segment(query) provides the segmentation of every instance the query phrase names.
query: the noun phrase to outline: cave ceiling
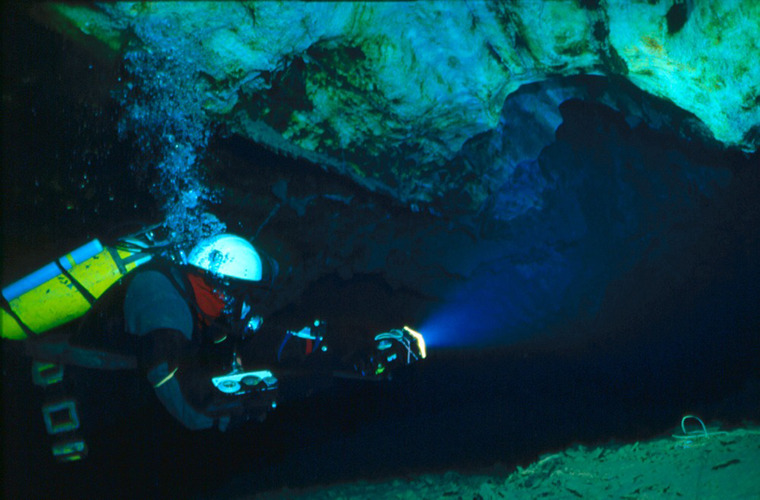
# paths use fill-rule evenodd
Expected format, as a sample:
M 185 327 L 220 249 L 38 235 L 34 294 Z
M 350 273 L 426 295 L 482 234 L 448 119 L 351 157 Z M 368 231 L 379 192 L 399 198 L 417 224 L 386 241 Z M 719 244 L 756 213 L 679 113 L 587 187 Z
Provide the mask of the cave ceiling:
M 519 139 L 500 145 L 509 158 L 496 166 L 461 159 L 466 144 L 502 126 L 513 124 L 532 110 L 505 109 L 505 103 L 521 86 L 578 75 L 597 75 L 630 82 L 632 88 L 674 104 L 687 122 L 678 133 L 706 136 L 725 145 L 751 151 L 757 148 L 760 119 L 760 68 L 752 62 L 760 59 L 757 37 L 760 6 L 754 0 L 719 2 L 531 0 L 510 2 L 142 2 L 46 5 L 39 15 L 58 30 L 108 53 L 119 54 L 136 45 L 180 60 L 186 77 L 209 116 L 229 129 L 273 150 L 312 161 L 372 190 L 386 193 L 406 204 L 436 202 L 467 185 L 467 208 L 476 209 L 512 176 L 517 161 L 536 157 L 536 151 L 522 151 Z M 663 119 L 640 109 L 624 109 L 659 127 Z M 556 110 L 540 117 L 551 130 L 558 125 Z M 571 89 L 559 97 L 573 97 Z
M 480 330 L 534 331 L 581 317 L 590 321 L 657 300 L 710 286 L 721 273 L 721 263 L 735 252 L 748 263 L 758 251 L 755 173 L 743 167 L 756 160 L 760 133 L 759 3 L 752 0 L 719 2 L 683 1 L 526 0 L 506 2 L 454 1 L 392 2 L 127 2 L 34 4 L 31 17 L 117 71 L 118 79 L 110 93 L 128 115 L 118 123 L 148 159 L 166 167 L 201 164 L 206 174 L 195 179 L 180 167 L 161 178 L 159 189 L 168 219 L 174 209 L 209 205 L 229 229 L 255 239 L 279 260 L 284 274 L 279 306 L 297 299 L 311 283 L 331 273 L 343 278 L 378 273 L 394 290 L 406 289 L 446 306 L 437 321 L 472 329 L 468 317 L 488 318 Z M 409 318 L 423 322 L 432 316 L 406 304 Z M 204 157 L 204 148 L 225 144 Z

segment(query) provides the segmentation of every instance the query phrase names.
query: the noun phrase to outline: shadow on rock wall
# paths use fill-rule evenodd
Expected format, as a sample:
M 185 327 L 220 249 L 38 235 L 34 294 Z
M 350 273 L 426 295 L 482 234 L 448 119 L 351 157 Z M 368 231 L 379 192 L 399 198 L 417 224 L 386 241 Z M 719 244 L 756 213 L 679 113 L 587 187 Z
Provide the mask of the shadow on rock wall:
M 737 173 L 754 178 L 743 155 L 652 130 L 603 104 L 571 99 L 558 107 L 562 121 L 554 141 L 542 150 L 537 159 L 517 162 L 508 181 L 492 194 L 479 213 L 452 213 L 451 207 L 439 206 L 442 212 L 398 206 L 386 198 L 327 175 L 316 166 L 279 158 L 232 137 L 217 144 L 216 181 L 225 187 L 225 220 L 238 220 L 241 231 L 256 234 L 261 245 L 280 259 L 284 272 L 280 306 L 297 300 L 318 316 L 328 309 L 336 316 L 353 314 L 357 307 L 326 306 L 326 289 L 359 276 L 374 281 L 386 298 L 401 295 L 399 308 L 388 311 L 385 323 L 412 322 L 422 328 L 433 346 L 455 346 L 510 343 L 536 334 L 565 330 L 605 328 L 621 313 L 639 309 L 658 299 L 698 292 L 721 274 L 731 251 L 746 238 L 757 238 L 745 214 L 737 221 L 738 205 L 751 199 L 750 192 L 733 199 Z M 741 183 L 745 191 L 753 189 L 745 177 Z M 485 156 L 493 160 L 494 151 L 490 148 Z M 355 293 L 346 284 L 344 294 Z

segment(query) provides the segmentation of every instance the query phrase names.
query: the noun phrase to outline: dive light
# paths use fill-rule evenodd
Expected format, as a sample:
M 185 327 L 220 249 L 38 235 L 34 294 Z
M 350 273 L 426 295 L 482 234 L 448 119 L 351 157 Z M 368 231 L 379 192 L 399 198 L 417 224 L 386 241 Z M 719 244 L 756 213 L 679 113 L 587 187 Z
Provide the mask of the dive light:
M 426 344 L 423 335 L 407 326 L 403 326 L 403 330 L 410 334 L 410 335 L 416 339 L 420 352 L 420 356 L 422 359 L 426 358 Z
M 407 326 L 405 326 L 401 329 L 394 329 L 377 335 L 374 340 L 378 342 L 377 350 L 384 351 L 392 347 L 394 341 L 400 343 L 406 350 L 406 363 L 408 364 L 419 359 L 424 359 L 426 356 L 426 346 L 423 335 Z M 386 361 L 392 361 L 397 357 L 393 354 Z M 417 350 L 414 349 L 413 342 L 417 343 Z

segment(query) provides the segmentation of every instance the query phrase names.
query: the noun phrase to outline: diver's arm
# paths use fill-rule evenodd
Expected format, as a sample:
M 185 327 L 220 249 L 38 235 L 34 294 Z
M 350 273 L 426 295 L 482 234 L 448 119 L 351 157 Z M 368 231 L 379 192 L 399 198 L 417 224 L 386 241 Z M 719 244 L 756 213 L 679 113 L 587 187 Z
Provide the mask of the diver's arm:
M 184 365 L 183 360 L 192 357 L 193 318 L 188 304 L 173 282 L 164 273 L 154 270 L 139 272 L 133 279 L 126 294 L 124 309 L 126 329 L 136 341 L 138 346 L 137 356 L 140 369 L 153 387 L 158 398 L 170 414 L 191 430 L 211 427 L 215 421 L 190 403 L 202 400 L 202 395 L 196 393 L 203 388 L 203 383 L 195 383 L 202 375 L 197 367 Z
M 148 374 L 148 378 L 154 384 L 154 390 L 158 398 L 169 413 L 187 428 L 191 430 L 198 430 L 211 428 L 215 425 L 216 420 L 196 410 L 193 406 L 189 404 L 182 391 L 178 378 L 172 376 L 164 363 Z
M 192 404 L 191 400 L 202 400 L 203 394 L 192 394 L 193 391 L 203 387 L 208 377 L 198 369 L 185 364 L 181 366 L 182 357 L 192 347 L 181 332 L 169 329 L 162 329 L 150 333 L 143 338 L 141 348 L 144 371 L 158 398 L 169 413 L 187 428 L 193 430 L 207 429 L 214 426 L 218 422 L 213 417 L 209 416 Z
M 277 362 L 292 373 L 300 371 L 307 371 L 324 374 L 328 372 L 335 378 L 356 379 L 375 381 L 391 379 L 393 371 L 418 361 L 426 356 L 424 341 L 421 334 L 407 327 L 392 330 L 377 335 L 371 340 L 360 341 L 347 352 L 347 345 L 340 345 L 334 350 L 331 342 L 329 350 L 325 337 L 326 330 L 323 322 L 315 321 L 313 327 L 308 326 L 297 332 L 287 331 L 278 349 Z

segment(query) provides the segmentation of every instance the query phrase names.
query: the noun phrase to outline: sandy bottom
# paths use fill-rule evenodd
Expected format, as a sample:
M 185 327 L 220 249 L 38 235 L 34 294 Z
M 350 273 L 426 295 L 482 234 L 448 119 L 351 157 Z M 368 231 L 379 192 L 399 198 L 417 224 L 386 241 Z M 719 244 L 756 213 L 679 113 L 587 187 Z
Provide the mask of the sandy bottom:
M 760 428 L 754 427 L 725 432 L 707 428 L 708 434 L 678 430 L 673 436 L 624 445 L 618 444 L 595 447 L 576 446 L 557 453 L 545 455 L 527 467 L 498 472 L 496 467 L 487 473 L 467 474 L 452 472 L 419 475 L 374 482 L 343 483 L 300 490 L 288 489 L 269 492 L 245 498 L 258 500 L 303 499 L 458 499 L 469 500 L 558 498 L 623 499 L 748 499 L 760 500 Z

